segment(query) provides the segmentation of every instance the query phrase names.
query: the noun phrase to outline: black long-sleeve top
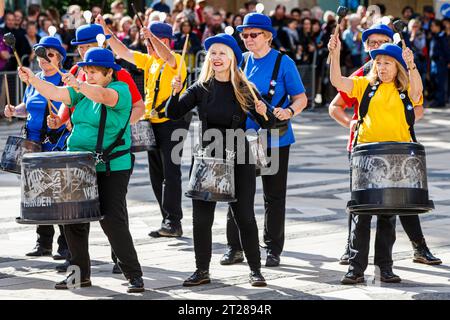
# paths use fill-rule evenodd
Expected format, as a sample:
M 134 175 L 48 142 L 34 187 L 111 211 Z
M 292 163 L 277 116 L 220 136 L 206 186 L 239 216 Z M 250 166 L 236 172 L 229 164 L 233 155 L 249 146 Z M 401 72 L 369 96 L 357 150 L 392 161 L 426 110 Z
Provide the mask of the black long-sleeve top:
M 186 90 L 180 98 L 178 94 L 171 99 L 166 109 L 166 116 L 171 119 L 180 119 L 188 112 L 197 106 L 200 120 L 207 126 L 203 130 L 215 128 L 222 131 L 228 129 L 233 129 L 233 118 L 240 117 L 234 129 L 246 129 L 246 121 L 248 115 L 244 112 L 236 99 L 231 81 L 225 82 L 221 82 L 213 79 L 210 84 L 203 86 L 197 82 Z M 267 113 L 268 121 L 265 120 L 264 117 L 257 113 L 252 102 L 253 106 L 248 109 L 252 117 L 259 123 L 262 128 L 267 129 L 273 128 L 275 123 L 275 117 L 268 109 Z

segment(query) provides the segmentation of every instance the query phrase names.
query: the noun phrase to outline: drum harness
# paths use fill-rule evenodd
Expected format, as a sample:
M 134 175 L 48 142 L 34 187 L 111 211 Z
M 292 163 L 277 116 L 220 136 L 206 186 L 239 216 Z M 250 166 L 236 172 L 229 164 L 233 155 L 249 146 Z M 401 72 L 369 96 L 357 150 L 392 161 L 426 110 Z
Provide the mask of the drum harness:
M 67 133 L 70 131 L 65 127 L 59 134 L 58 129 L 49 129 L 47 125 L 47 118 L 49 114 L 48 108 L 45 107 L 43 122 L 40 131 L 40 144 L 50 143 L 56 145 L 51 151 L 61 151 L 66 149 L 66 141 L 64 142 L 64 146 L 62 149 L 57 146 L 61 139 Z M 23 137 L 27 140 L 28 132 L 27 124 L 25 123 L 22 129 L 23 131 Z M 61 86 L 65 83 L 61 80 L 58 86 Z
M 159 106 L 155 107 L 159 91 L 160 91 L 160 83 L 161 79 L 166 63 L 165 63 L 161 66 L 160 71 L 157 79 L 155 82 L 155 86 L 153 100 L 152 104 L 151 113 L 150 112 L 151 117 L 156 117 L 160 119 L 165 117 L 165 112 L 162 111 L 172 96 L 172 94 L 159 105 Z M 182 88 L 184 88 L 187 80 L 187 75 L 186 77 L 182 84 Z M 147 80 L 145 80 L 145 83 L 147 83 Z
M 269 107 L 269 110 L 272 111 L 276 108 L 281 108 L 285 102 L 288 97 L 288 93 L 286 93 L 276 105 L 272 108 L 272 100 L 275 93 L 275 88 L 277 83 L 276 81 L 278 77 L 279 71 L 284 53 L 279 52 L 276 60 L 269 85 L 269 89 L 267 94 L 262 96 L 263 99 Z M 280 137 L 284 135 L 288 129 L 288 124 L 289 120 L 279 120 L 277 117 L 275 123 L 275 128 L 280 130 L 279 133 Z M 244 54 L 244 58 L 241 67 L 242 70 L 244 70 L 246 66 L 250 54 Z M 253 116 L 250 113 L 250 117 L 254 120 Z
M 371 99 L 375 94 L 380 85 L 380 81 L 377 81 L 373 86 L 369 83 L 364 93 L 360 104 L 359 105 L 359 113 L 357 125 L 355 130 L 356 132 L 355 137 L 353 143 L 353 149 L 357 144 L 359 133 L 359 129 L 364 121 L 364 117 L 367 115 Z M 404 106 L 404 110 L 406 119 L 408 125 L 411 138 L 413 142 L 417 142 L 414 129 L 415 117 L 414 108 L 408 96 L 407 91 L 399 91 L 398 92 Z

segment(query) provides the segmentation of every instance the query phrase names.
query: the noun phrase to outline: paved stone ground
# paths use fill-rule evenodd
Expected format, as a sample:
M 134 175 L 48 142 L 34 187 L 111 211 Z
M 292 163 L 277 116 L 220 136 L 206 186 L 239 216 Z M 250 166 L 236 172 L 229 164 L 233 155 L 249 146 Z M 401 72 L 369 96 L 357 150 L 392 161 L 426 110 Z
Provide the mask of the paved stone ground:
M 14 220 L 20 213 L 20 181 L 15 175 L 0 172 L 0 299 L 237 299 L 242 300 L 283 299 L 450 299 L 450 237 L 450 166 L 448 162 L 450 155 L 450 110 L 427 110 L 426 119 L 417 126 L 418 139 L 426 146 L 430 194 L 436 205 L 436 210 L 421 217 L 424 231 L 431 250 L 444 261 L 443 265 L 431 267 L 412 263 L 412 248 L 399 223 L 394 249 L 395 271 L 404 280 L 399 284 L 384 285 L 373 279 L 373 264 L 366 271 L 367 284 L 355 286 L 343 286 L 338 282 L 348 268 L 337 263 L 343 250 L 347 232 L 345 206 L 349 197 L 347 154 L 345 150 L 347 130 L 334 123 L 324 111 L 306 112 L 294 121 L 297 142 L 291 150 L 286 223 L 286 243 L 279 268 L 262 268 L 269 285 L 265 288 L 253 288 L 248 283 L 248 267 L 246 263 L 230 266 L 220 266 L 219 260 L 225 248 L 226 205 L 218 205 L 213 230 L 213 254 L 211 268 L 212 283 L 190 289 L 181 286 L 182 281 L 195 270 L 192 236 L 191 201 L 183 198 L 184 215 L 184 236 L 178 239 L 148 238 L 148 232 L 158 227 L 161 217 L 149 183 L 145 154 L 138 154 L 136 167 L 129 186 L 128 203 L 130 226 L 143 271 L 147 290 L 142 294 L 126 294 L 126 282 L 121 275 L 112 275 L 109 245 L 98 223 L 92 223 L 90 241 L 93 287 L 60 292 L 53 289 L 54 283 L 64 277 L 53 270 L 57 263 L 50 258 L 28 258 L 23 255 L 32 248 L 36 239 L 34 226 L 19 225 Z M 19 133 L 20 123 L 0 122 L 0 148 L 4 147 L 7 136 Z M 263 225 L 262 185 L 258 182 L 255 207 L 259 227 Z M 188 157 L 183 167 L 183 188 L 187 187 Z

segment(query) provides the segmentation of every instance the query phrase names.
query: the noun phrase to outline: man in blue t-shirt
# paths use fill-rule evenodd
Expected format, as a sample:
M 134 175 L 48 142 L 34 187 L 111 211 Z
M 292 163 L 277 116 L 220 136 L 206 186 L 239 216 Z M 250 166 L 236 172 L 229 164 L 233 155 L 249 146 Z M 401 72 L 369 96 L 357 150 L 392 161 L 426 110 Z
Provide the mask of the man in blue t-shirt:
M 265 209 L 264 240 L 267 247 L 266 267 L 278 266 L 280 262 L 280 256 L 284 245 L 285 209 L 289 155 L 290 145 L 296 142 L 290 119 L 301 112 L 308 105 L 304 87 L 296 66 L 292 59 L 271 48 L 271 44 L 276 35 L 276 30 L 272 27 L 270 18 L 262 14 L 256 13 L 249 13 L 244 18 L 243 25 L 237 27 L 246 47 L 249 51 L 245 57 L 244 72 L 250 81 L 254 83 L 261 94 L 271 107 L 273 113 L 277 119 L 276 127 L 279 131 L 279 140 L 269 135 L 268 148 L 268 155 L 272 156 L 271 167 L 278 159 L 278 170 L 262 177 Z M 239 231 L 229 210 L 227 228 L 228 249 L 221 260 L 221 264 L 226 265 L 243 261 L 243 256 L 239 238 Z M 247 129 L 260 129 L 253 120 L 247 120 Z
M 161 1 L 156 1 L 152 4 L 151 8 L 155 11 L 164 12 L 168 14 L 171 12 L 170 8 L 165 2 L 165 0 L 159 0 Z

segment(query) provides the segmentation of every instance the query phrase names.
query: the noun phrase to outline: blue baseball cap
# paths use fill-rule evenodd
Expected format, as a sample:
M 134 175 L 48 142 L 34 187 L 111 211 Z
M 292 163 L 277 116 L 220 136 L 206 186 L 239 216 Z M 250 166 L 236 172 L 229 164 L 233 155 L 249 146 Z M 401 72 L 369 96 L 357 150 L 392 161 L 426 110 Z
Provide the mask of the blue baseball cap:
M 149 26 L 149 30 L 157 37 L 161 39 L 164 38 L 172 39 L 174 37 L 173 33 L 173 29 L 171 25 L 170 24 L 158 21 L 152 21 Z
M 209 49 L 212 45 L 216 43 L 220 43 L 226 45 L 232 49 L 236 58 L 238 67 L 241 63 L 243 58 L 241 49 L 240 48 L 235 38 L 230 35 L 224 33 L 220 33 L 215 36 L 210 37 L 206 39 L 204 45 L 206 50 L 210 50 Z
M 246 28 L 257 28 L 265 30 L 271 32 L 274 39 L 277 35 L 277 31 L 273 28 L 271 19 L 267 16 L 263 14 L 259 13 L 248 13 L 250 14 L 246 14 L 243 20 L 243 24 L 236 27 L 236 29 L 240 32 L 241 32 Z
M 62 58 L 62 62 L 63 64 L 66 58 L 66 51 L 58 38 L 51 36 L 45 36 L 40 39 L 39 43 L 33 45 L 33 49 L 37 48 L 35 47 L 41 46 L 47 48 L 51 48 L 56 50 L 61 54 Z
M 85 60 L 76 64 L 80 67 L 89 66 L 98 66 L 107 68 L 111 68 L 116 71 L 120 70 L 121 66 L 115 63 L 114 56 L 111 50 L 98 47 L 94 47 L 96 48 L 91 48 L 86 52 L 85 56 Z
M 388 43 L 386 43 L 382 45 L 377 49 L 373 50 L 369 53 L 372 59 L 374 59 L 379 55 L 387 55 L 392 57 L 398 61 L 405 69 L 407 69 L 407 65 L 402 56 L 402 48 L 394 44 Z
M 362 41 L 365 42 L 371 34 L 382 34 L 388 36 L 392 41 L 394 33 L 392 29 L 388 26 L 384 24 L 375 24 L 368 29 L 362 32 Z
M 96 37 L 98 34 L 104 34 L 103 28 L 101 25 L 97 24 L 89 24 L 78 27 L 76 30 L 76 33 L 75 38 L 71 42 L 72 45 L 79 45 L 91 43 L 95 43 L 97 42 Z M 112 37 L 110 35 L 105 35 L 106 40 L 107 40 Z

